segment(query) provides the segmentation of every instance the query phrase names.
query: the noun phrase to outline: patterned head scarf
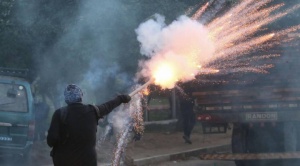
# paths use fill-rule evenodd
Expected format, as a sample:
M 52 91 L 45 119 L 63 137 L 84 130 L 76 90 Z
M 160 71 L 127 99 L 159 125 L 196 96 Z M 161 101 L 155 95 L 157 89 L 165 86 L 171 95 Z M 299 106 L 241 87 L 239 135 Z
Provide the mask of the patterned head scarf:
M 82 102 L 82 99 L 83 95 L 82 91 L 78 86 L 74 84 L 71 84 L 66 87 L 64 92 L 65 102 L 68 104 L 74 103 L 78 103 Z

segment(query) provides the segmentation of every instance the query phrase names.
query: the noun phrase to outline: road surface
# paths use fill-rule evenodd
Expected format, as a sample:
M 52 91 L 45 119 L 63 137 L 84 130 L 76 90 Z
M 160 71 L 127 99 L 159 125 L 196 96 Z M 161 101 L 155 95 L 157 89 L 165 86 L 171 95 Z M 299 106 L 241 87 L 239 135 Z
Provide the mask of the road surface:
M 158 166 L 235 166 L 234 162 L 230 161 L 212 161 L 202 160 L 194 158 L 195 159 L 191 159 L 183 161 L 176 161 L 164 162 L 157 165 Z

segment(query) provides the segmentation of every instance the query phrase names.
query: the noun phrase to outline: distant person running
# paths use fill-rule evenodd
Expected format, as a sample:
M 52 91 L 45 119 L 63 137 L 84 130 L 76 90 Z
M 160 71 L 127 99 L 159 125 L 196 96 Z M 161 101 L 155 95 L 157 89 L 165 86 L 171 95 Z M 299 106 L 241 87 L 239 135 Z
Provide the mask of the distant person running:
M 194 101 L 191 94 L 188 90 L 186 90 L 188 88 L 185 88 L 185 92 L 187 94 L 182 94 L 180 97 L 180 109 L 182 113 L 183 127 L 183 134 L 184 132 L 183 138 L 187 144 L 192 144 L 192 142 L 190 139 L 191 133 L 194 127 L 196 122 L 196 118 L 194 110 L 193 111 L 194 105 Z

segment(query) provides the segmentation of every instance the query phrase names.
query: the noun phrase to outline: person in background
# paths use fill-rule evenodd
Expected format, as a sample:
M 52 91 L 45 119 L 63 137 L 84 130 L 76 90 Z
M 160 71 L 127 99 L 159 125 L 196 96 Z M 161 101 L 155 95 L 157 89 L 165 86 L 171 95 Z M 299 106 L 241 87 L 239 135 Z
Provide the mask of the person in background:
M 111 139 L 113 135 L 113 129 L 112 125 L 114 125 L 108 121 L 108 116 L 105 116 L 105 117 L 99 120 L 98 123 L 99 130 L 97 131 L 99 132 L 98 135 L 98 143 L 101 143 L 105 141 L 111 141 Z
M 194 110 L 194 100 L 192 96 L 190 90 L 189 92 L 188 88 L 185 88 L 185 93 L 180 96 L 180 109 L 182 113 L 183 127 L 183 134 L 184 132 L 183 138 L 185 141 L 185 143 L 192 144 L 192 142 L 190 138 L 191 134 L 196 122 L 196 118 Z
M 47 103 L 43 101 L 40 97 L 35 97 L 35 124 L 36 122 L 35 129 L 35 135 L 34 140 L 37 141 L 43 141 L 46 139 L 47 123 L 47 119 L 50 107 L 49 109 L 49 107 Z
M 67 106 L 56 110 L 52 118 L 47 137 L 47 143 L 52 149 L 50 154 L 53 160 L 54 166 L 97 166 L 97 157 L 95 148 L 96 142 L 96 134 L 97 130 L 98 120 L 111 112 L 114 108 L 118 107 L 122 103 L 128 103 L 132 98 L 128 95 L 119 95 L 113 99 L 104 103 L 100 105 L 91 105 L 82 103 L 83 94 L 81 89 L 75 84 L 70 84 L 65 88 L 64 95 Z

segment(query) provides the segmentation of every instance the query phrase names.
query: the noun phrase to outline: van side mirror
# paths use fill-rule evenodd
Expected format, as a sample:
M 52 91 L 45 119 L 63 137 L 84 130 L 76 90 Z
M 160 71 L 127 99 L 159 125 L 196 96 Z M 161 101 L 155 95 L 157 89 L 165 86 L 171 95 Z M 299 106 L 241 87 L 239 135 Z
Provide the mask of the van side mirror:
M 18 93 L 18 91 L 12 88 L 8 90 L 7 93 L 7 97 L 14 98 L 16 98 Z

